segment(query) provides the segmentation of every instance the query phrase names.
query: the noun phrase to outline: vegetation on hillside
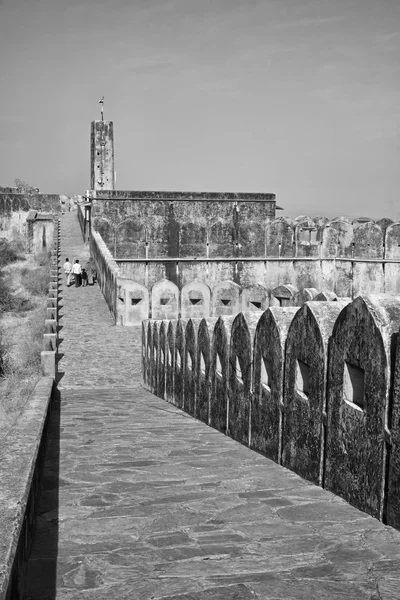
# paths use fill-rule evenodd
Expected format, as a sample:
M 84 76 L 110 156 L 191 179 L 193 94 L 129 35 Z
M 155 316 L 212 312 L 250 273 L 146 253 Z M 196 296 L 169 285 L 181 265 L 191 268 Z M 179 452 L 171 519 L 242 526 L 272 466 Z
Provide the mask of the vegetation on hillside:
M 41 374 L 40 353 L 42 349 L 44 328 L 46 300 L 50 276 L 50 254 L 43 252 L 35 256 L 24 254 L 23 243 L 0 240 L 0 432 L 4 433 L 19 414 L 34 388 Z

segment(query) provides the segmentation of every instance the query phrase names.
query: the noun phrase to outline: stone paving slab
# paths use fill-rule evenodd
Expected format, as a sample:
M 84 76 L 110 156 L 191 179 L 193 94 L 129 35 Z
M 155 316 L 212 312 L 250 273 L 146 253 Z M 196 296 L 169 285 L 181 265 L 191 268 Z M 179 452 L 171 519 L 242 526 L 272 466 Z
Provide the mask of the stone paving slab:
M 140 334 L 137 328 L 115 328 L 98 287 L 62 289 L 62 357 L 59 363 L 61 399 L 54 403 L 37 528 L 27 575 L 26 599 L 89 600 L 340 600 L 400 600 L 400 532 L 387 527 L 332 495 L 194 419 L 140 387 Z M 75 214 L 67 214 L 62 222 L 63 256 L 85 258 L 86 249 L 81 240 Z
M 30 595 L 34 598 L 51 597 L 56 587 L 57 599 L 168 599 L 245 598 L 279 599 L 346 598 L 357 599 L 400 598 L 400 533 L 348 505 L 341 499 L 313 485 L 188 416 L 143 390 L 102 389 L 98 391 L 71 389 L 62 393 L 59 475 L 51 477 L 51 460 L 41 502 L 37 536 L 29 573 Z M 43 584 L 56 558 L 57 574 L 44 588 Z M 46 541 L 57 537 L 57 556 Z

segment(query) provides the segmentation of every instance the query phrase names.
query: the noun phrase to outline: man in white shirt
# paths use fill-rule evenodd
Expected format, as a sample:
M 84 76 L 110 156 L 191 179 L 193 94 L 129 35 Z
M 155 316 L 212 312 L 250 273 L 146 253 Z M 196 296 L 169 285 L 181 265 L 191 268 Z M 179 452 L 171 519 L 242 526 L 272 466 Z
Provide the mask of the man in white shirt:
M 73 265 L 72 268 L 72 273 L 74 274 L 75 282 L 75 287 L 79 287 L 81 284 L 81 273 L 82 269 L 78 259 L 77 259 Z
M 68 287 L 70 284 L 70 278 L 72 267 L 71 262 L 70 264 L 69 258 L 66 258 L 66 260 L 63 266 L 63 268 L 66 278 L 66 283 Z

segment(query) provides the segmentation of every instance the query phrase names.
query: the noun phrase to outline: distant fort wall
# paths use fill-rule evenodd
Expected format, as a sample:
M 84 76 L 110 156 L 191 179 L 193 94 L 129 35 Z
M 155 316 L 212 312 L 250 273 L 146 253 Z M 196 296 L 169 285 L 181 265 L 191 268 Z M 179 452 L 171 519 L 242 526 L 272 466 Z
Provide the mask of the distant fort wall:
M 214 319 L 149 320 L 142 324 L 142 373 L 144 386 L 156 395 L 167 400 L 194 417 L 313 482 L 339 495 L 353 505 L 392 526 L 400 529 L 400 509 L 398 501 L 400 490 L 400 350 L 399 346 L 400 298 L 381 294 L 374 296 L 360 296 L 352 301 L 324 302 L 308 302 L 299 308 L 270 307 L 262 314 L 242 314 Z
M 270 306 L 300 306 L 307 300 L 334 298 L 353 298 L 362 293 L 400 294 L 400 224 L 387 219 L 373 220 L 362 218 L 351 221 L 344 218 L 329 219 L 322 217 L 275 218 L 275 195 L 200 194 L 153 192 L 114 192 L 96 192 L 91 207 L 91 228 L 102 240 L 118 270 L 115 299 L 110 303 L 118 324 L 137 325 L 144 318 L 182 318 L 233 315 L 241 311 L 261 311 Z M 83 228 L 83 209 L 80 217 Z
M 63 201 L 61 196 L 56 194 L 37 194 L 31 195 L 9 191 L 5 188 L 0 188 L 0 237 L 9 241 L 25 239 L 26 252 L 37 252 L 45 248 L 50 250 L 54 229 L 54 218 L 62 212 Z

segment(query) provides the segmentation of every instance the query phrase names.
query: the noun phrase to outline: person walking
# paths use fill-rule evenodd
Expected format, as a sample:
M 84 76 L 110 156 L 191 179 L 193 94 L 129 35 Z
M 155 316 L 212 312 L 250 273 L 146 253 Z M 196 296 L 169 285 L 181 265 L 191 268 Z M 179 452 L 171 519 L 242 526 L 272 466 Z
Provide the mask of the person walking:
M 81 275 L 82 269 L 78 259 L 76 259 L 74 265 L 73 263 L 72 272 L 74 274 L 75 282 L 75 287 L 79 287 L 81 284 Z
M 72 267 L 72 265 L 69 260 L 69 258 L 66 258 L 66 260 L 63 266 L 63 268 L 66 278 L 66 283 L 68 287 L 70 284 L 70 279 Z
M 88 282 L 88 275 L 85 269 L 86 268 L 82 268 L 81 277 L 82 283 L 82 287 L 86 287 Z

